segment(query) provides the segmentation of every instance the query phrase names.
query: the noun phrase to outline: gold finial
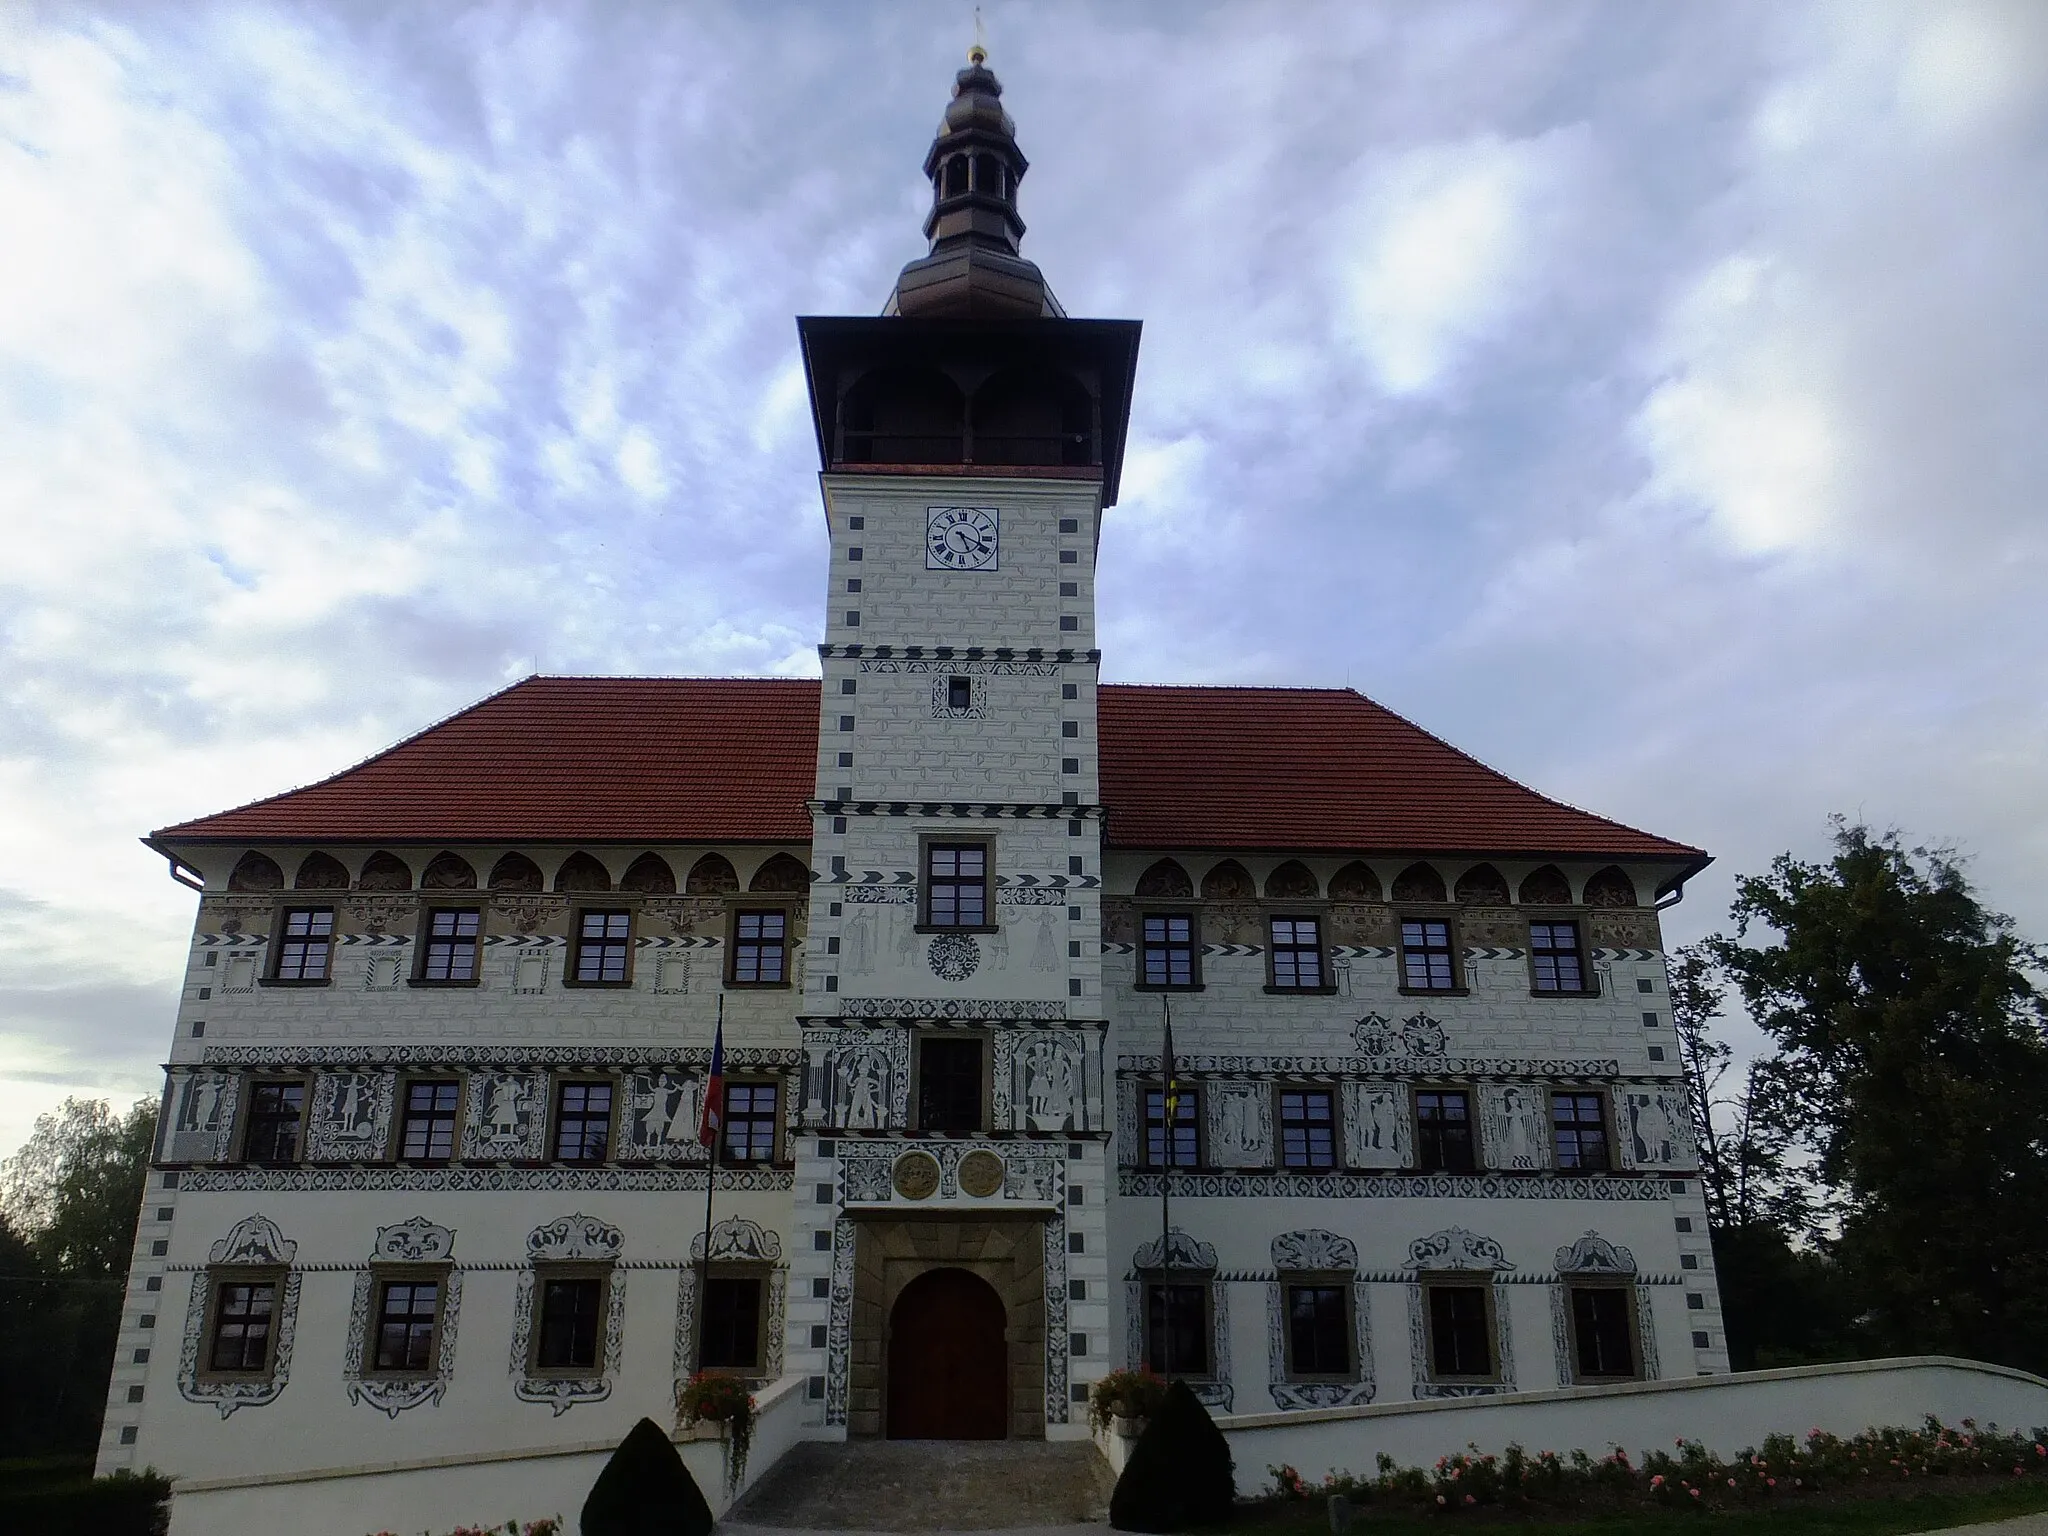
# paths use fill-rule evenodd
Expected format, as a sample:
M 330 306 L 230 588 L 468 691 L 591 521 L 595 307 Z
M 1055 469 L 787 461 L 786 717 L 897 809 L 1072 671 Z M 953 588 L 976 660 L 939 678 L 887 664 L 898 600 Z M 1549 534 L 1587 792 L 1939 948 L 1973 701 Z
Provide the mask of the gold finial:
M 982 10 L 978 4 L 974 9 L 975 39 L 967 55 L 969 63 L 973 66 L 978 67 L 986 63 L 987 55 Z

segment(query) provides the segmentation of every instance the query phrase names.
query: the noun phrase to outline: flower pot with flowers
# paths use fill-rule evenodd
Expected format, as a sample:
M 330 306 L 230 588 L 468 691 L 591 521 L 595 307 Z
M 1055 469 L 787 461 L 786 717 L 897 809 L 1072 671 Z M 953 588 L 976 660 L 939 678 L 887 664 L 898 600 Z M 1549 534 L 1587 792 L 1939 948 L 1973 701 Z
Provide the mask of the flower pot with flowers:
M 1142 1433 L 1146 1423 L 1165 1396 L 1168 1383 L 1162 1378 L 1143 1368 L 1137 1370 L 1121 1369 L 1110 1372 L 1096 1382 L 1090 1392 L 1090 1420 L 1097 1433 L 1114 1429 L 1119 1436 L 1134 1437 Z
M 678 1428 L 712 1432 L 725 1440 L 725 1475 L 728 1494 L 735 1491 L 744 1475 L 755 1419 L 755 1403 L 745 1380 L 730 1375 L 699 1371 L 676 1392 L 676 1411 Z

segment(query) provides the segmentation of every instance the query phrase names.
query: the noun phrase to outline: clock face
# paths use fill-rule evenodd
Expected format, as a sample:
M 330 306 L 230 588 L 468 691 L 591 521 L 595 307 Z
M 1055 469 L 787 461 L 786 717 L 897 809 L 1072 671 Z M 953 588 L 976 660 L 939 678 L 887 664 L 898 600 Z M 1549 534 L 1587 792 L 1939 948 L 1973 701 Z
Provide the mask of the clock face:
M 934 570 L 994 570 L 998 566 L 999 514 L 995 507 L 928 507 L 926 568 Z

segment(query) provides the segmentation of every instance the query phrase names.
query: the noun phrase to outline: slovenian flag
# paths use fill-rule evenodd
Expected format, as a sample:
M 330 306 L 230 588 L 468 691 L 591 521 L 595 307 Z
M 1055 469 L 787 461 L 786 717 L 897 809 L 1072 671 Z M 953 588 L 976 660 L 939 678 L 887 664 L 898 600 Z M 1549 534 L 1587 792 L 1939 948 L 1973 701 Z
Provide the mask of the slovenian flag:
M 715 1033 L 714 1046 L 704 1098 L 699 1131 L 699 1142 L 708 1147 L 715 1146 L 722 1126 L 724 1085 L 722 1006 Z

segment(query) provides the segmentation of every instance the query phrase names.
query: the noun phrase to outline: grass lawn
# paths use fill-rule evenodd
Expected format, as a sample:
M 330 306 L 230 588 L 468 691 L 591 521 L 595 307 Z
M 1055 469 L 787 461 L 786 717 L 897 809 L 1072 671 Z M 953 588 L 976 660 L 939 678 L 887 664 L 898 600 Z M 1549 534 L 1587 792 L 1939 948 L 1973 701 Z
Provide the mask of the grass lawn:
M 2032 1479 L 2012 1484 L 1988 1483 L 1923 1494 L 1786 1503 L 1770 1508 L 1697 1512 L 1687 1510 L 1518 1515 L 1494 1509 L 1445 1516 L 1357 1507 L 1351 1528 L 1356 1536 L 1444 1536 L 1461 1529 L 1526 1532 L 1539 1536 L 1671 1536 L 1680 1531 L 1711 1532 L 1713 1536 L 1898 1536 L 2048 1510 L 2048 1480 Z M 1258 1515 L 1222 1528 L 1235 1536 L 1307 1536 L 1329 1530 L 1324 1506 L 1320 1498 L 1309 1502 L 1269 1505 Z

